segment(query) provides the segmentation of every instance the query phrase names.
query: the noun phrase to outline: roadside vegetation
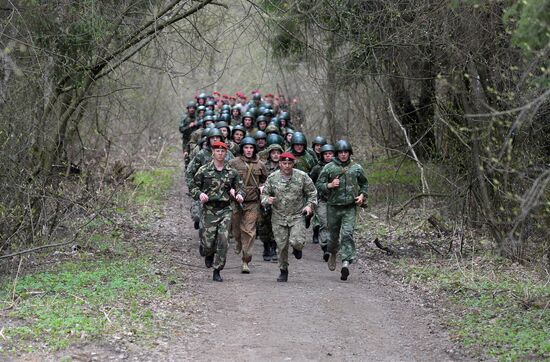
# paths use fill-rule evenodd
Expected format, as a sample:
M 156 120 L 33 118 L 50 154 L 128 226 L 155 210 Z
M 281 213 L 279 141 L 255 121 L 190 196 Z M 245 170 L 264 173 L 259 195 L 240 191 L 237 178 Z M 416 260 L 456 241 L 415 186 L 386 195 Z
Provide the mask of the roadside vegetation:
M 111 206 L 85 226 L 75 244 L 58 251 L 48 252 L 28 257 L 24 255 L 19 258 L 19 268 L 12 278 L 7 278 L 0 284 L 1 340 L 0 356 L 8 356 L 24 352 L 53 351 L 66 348 L 71 345 L 101 339 L 119 338 L 131 336 L 145 342 L 156 334 L 155 325 L 165 317 L 159 311 L 158 304 L 170 297 L 169 278 L 157 274 L 149 253 L 140 252 L 142 241 L 139 234 L 147 230 L 147 216 L 154 212 L 158 212 L 167 192 L 171 188 L 175 167 L 161 166 L 157 168 L 137 171 L 126 184 L 107 191 L 116 195 Z
M 487 356 L 501 360 L 550 360 L 550 271 L 537 263 L 518 263 L 494 254 L 494 246 L 488 236 L 476 229 L 460 230 L 460 220 L 452 220 L 439 213 L 439 209 L 433 203 L 423 206 L 423 200 L 416 200 L 394 217 L 388 219 L 388 198 L 406 199 L 388 190 L 388 185 L 400 185 L 403 193 L 420 187 L 419 174 L 412 163 L 398 169 L 393 159 L 385 162 L 382 158 L 373 164 L 367 163 L 366 167 L 372 170 L 369 180 L 373 190 L 371 208 L 362 214 L 362 222 L 359 226 L 363 251 L 375 268 L 380 267 L 398 279 L 421 292 L 429 306 L 440 315 L 452 338 L 465 346 L 470 354 L 477 357 Z M 375 239 L 391 250 L 391 255 L 373 245 Z M 401 204 L 406 201 L 396 202 L 395 210 Z

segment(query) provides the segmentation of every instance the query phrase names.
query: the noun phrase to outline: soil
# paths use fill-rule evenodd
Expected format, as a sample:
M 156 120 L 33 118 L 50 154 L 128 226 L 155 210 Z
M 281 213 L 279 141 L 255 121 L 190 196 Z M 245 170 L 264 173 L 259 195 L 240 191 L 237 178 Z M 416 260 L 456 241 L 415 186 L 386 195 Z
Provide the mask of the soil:
M 381 266 L 376 260 L 359 256 L 359 260 L 350 267 L 351 275 L 346 282 L 340 280 L 339 264 L 336 271 L 330 272 L 322 258 L 319 246 L 307 243 L 300 261 L 290 255 L 289 282 L 280 284 L 276 280 L 279 272 L 277 263 L 262 261 L 262 245 L 258 239 L 254 246 L 254 255 L 250 275 L 240 274 L 240 259 L 233 251 L 234 244 L 230 244 L 226 268 L 222 271 L 223 283 L 212 282 L 212 269 L 207 269 L 198 252 L 197 232 L 193 228 L 189 212 L 190 200 L 180 172 L 164 208 L 163 216 L 151 221 L 154 226 L 148 234 L 141 236 L 145 253 L 150 252 L 157 268 L 157 274 L 177 276 L 169 282 L 171 298 L 153 307 L 161 318 L 153 337 L 143 341 L 130 331 L 97 343 L 89 343 L 50 355 L 24 355 L 21 360 L 55 360 L 94 361 L 117 360 L 144 361 L 177 361 L 186 360 L 209 361 L 256 361 L 261 360 L 288 361 L 368 361 L 452 361 L 468 359 L 451 340 L 440 322 L 438 306 L 426 302 L 419 293 L 384 272 L 387 265 Z

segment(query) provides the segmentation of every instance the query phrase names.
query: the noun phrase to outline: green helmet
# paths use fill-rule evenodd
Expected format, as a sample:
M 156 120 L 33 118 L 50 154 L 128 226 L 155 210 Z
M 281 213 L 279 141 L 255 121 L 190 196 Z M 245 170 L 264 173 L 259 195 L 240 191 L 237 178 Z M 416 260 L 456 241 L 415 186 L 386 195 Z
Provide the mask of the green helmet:
M 261 139 L 267 139 L 267 134 L 264 132 L 260 130 L 259 130 L 255 133 L 254 137 L 256 140 Z
M 290 113 L 288 112 L 283 112 L 279 115 L 279 119 L 282 119 L 288 121 L 286 122 L 290 121 Z
M 270 125 L 272 124 L 276 126 L 278 128 L 280 128 L 280 122 L 278 118 L 276 117 L 272 118 L 272 119 L 270 123 Z
M 312 143 L 312 147 L 318 144 L 319 145 L 323 146 L 324 145 L 327 143 L 325 139 L 326 138 L 324 138 L 320 136 L 316 136 L 313 140 Z
M 259 93 L 254 93 L 252 97 L 253 100 L 257 101 L 261 101 L 261 94 Z
M 254 153 L 256 153 L 258 149 L 258 147 L 256 143 L 256 140 L 252 137 L 248 136 L 243 138 L 239 145 L 239 150 L 242 155 L 243 153 L 243 149 L 245 145 L 253 145 L 254 147 Z
M 274 133 L 278 135 L 280 132 L 279 128 L 276 126 L 272 124 L 271 124 L 266 127 L 265 131 L 267 134 L 271 134 Z
M 320 152 L 322 155 L 325 152 L 330 152 L 328 151 L 335 152 L 335 147 L 333 145 L 329 144 L 326 144 L 321 147 Z
M 205 99 L 206 101 L 207 95 L 205 93 L 200 93 L 197 97 L 197 99 Z
M 285 127 L 285 133 L 288 134 L 294 134 L 295 132 L 293 128 L 291 128 L 287 127 L 286 129 Z M 302 132 L 297 132 L 300 133 Z
M 247 131 L 241 124 L 237 124 L 239 125 L 234 126 L 232 131 L 232 135 L 234 135 L 236 131 L 240 131 L 243 132 L 244 135 L 246 135 Z
M 208 133 L 207 134 L 207 138 L 209 139 L 213 137 L 217 136 L 221 138 L 223 138 L 223 136 L 220 130 L 219 129 L 214 127 L 215 128 L 210 128 Z
M 205 135 L 203 138 L 202 136 L 198 142 L 198 144 L 202 149 L 203 144 L 206 142 L 207 138 Z
M 275 144 L 282 145 L 280 146 L 284 145 L 284 141 L 283 137 L 278 134 L 274 133 L 273 134 L 269 134 L 267 137 L 267 145 L 269 146 Z
M 241 107 L 237 105 L 235 105 L 234 107 L 233 105 L 232 111 L 237 110 L 238 110 L 239 114 L 243 113 L 242 112 Z
M 246 111 L 248 112 L 245 112 L 243 116 L 242 117 L 243 121 L 246 118 L 251 118 L 253 121 L 255 118 L 254 113 Z
M 252 107 L 248 108 L 246 113 L 248 113 L 252 114 L 253 117 L 256 117 L 257 115 L 257 108 L 255 107 Z
M 266 108 L 266 109 L 263 113 L 264 116 L 268 117 L 272 117 L 274 116 L 274 112 L 273 111 L 271 108 Z
M 215 116 L 215 112 L 213 110 L 207 109 L 205 107 L 205 112 L 204 116 Z
M 209 106 L 215 107 L 215 103 L 216 105 L 215 101 L 211 100 L 209 100 L 204 104 L 208 107 Z
M 278 143 L 274 143 L 274 144 L 269 145 L 266 150 L 267 150 L 268 155 L 270 154 L 272 150 L 276 149 L 283 153 L 284 151 L 283 147 L 279 144 Z
M 302 132 L 294 132 L 291 139 L 291 145 L 296 145 L 298 144 L 307 145 L 307 140 L 305 136 Z M 291 131 L 287 129 L 287 133 L 289 133 Z
M 227 112 L 231 112 L 231 106 L 227 104 L 225 104 L 221 107 L 221 111 L 223 112 L 225 111 Z
M 257 125 L 261 122 L 263 122 L 267 123 L 267 118 L 263 115 L 261 115 L 257 117 L 256 121 L 256 125 Z
M 204 138 L 202 137 L 206 138 L 211 128 L 204 128 L 201 132 L 201 138 Z
M 197 112 L 204 111 L 206 111 L 206 107 L 203 105 L 201 105 L 197 107 Z
M 218 121 L 215 125 L 215 126 L 217 129 L 224 128 L 228 128 L 226 129 L 230 130 L 228 123 L 224 121 Z
M 209 115 L 203 118 L 203 126 L 206 126 L 207 122 L 215 122 L 215 118 L 213 116 Z
M 196 102 L 192 101 L 190 101 L 187 103 L 187 107 L 185 108 L 196 108 L 197 106 L 196 107 Z
M 228 125 L 231 121 L 231 116 L 229 114 L 225 113 L 221 114 L 218 118 L 218 121 L 223 121 L 228 123 Z
M 351 144 L 346 140 L 340 140 L 338 141 L 337 141 L 334 148 L 336 153 L 340 151 L 349 151 L 350 154 L 353 154 L 353 152 Z

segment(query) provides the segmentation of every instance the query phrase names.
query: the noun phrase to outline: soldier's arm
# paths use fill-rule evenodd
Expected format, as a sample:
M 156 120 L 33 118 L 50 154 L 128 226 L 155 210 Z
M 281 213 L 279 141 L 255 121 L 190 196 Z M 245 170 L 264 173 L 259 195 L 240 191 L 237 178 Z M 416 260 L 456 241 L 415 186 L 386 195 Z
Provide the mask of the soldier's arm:
M 198 157 L 196 155 L 191 161 L 187 167 L 186 172 L 186 180 L 189 187 L 195 175 L 200 167 L 200 165 L 198 161 Z
M 309 206 L 313 211 L 317 203 L 317 190 L 314 183 L 313 182 L 310 177 L 306 175 L 304 178 L 303 191 L 306 198 L 306 206 Z
M 264 207 L 268 206 L 268 197 L 270 196 L 274 196 L 272 195 L 273 191 L 273 187 L 271 182 L 272 178 L 268 177 L 264 186 L 263 193 L 262 191 L 261 198 L 261 203 Z
M 321 171 L 319 175 L 315 184 L 320 193 L 324 193 L 328 192 L 329 172 L 328 174 L 327 164 Z
M 360 193 L 364 195 L 365 199 L 368 197 L 368 180 L 366 176 L 366 174 L 362 166 L 359 166 L 358 179 L 358 183 L 360 187 Z
M 259 161 L 260 168 L 261 174 L 259 178 L 259 185 L 260 187 L 264 186 L 268 176 L 268 172 L 264 162 L 263 161 Z
M 191 178 L 189 186 L 190 193 L 193 198 L 193 199 L 197 200 L 199 199 L 199 195 L 204 191 L 201 190 L 202 186 L 203 174 L 200 169 L 195 175 Z
M 243 200 L 245 198 L 246 194 L 244 190 L 244 184 L 241 178 L 236 170 L 232 169 L 233 173 L 233 175 L 232 188 L 235 189 L 236 195 L 239 194 L 243 197 Z
M 315 184 L 318 178 L 320 173 L 321 167 L 319 164 L 316 164 L 312 169 L 310 173 L 310 177 Z

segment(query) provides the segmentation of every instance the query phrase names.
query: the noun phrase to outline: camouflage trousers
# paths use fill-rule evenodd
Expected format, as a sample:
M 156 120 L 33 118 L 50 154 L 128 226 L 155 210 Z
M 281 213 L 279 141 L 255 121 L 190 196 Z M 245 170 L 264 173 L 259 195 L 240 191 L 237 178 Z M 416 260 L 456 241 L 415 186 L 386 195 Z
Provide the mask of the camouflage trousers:
M 200 244 L 204 249 L 204 224 L 203 220 L 201 216 L 202 205 L 200 201 L 196 200 L 192 200 L 191 211 L 190 209 L 193 222 L 197 221 L 198 219 L 199 223 L 199 240 Z
M 231 220 L 231 209 L 229 205 L 223 208 L 219 208 L 205 204 L 202 208 L 201 220 L 204 227 L 204 235 L 203 239 L 205 255 L 208 256 L 215 255 L 213 267 L 218 270 L 222 270 L 225 266 L 228 247 L 228 239 L 229 227 Z
M 288 254 L 289 246 L 291 246 L 295 249 L 302 250 L 305 243 L 305 221 L 303 217 L 301 217 L 291 226 L 283 225 L 276 222 L 272 223 L 272 229 L 278 249 L 278 256 L 279 268 L 282 270 L 287 270 L 289 265 L 288 260 Z
M 258 200 L 257 202 L 247 202 L 242 204 L 242 207 L 238 205 L 233 210 L 231 222 L 232 233 L 236 242 L 237 248 L 242 250 L 242 261 L 247 263 L 251 261 L 252 257 L 252 249 L 254 241 L 256 237 L 256 224 L 260 215 L 260 204 Z
M 269 209 L 266 211 L 262 211 L 260 217 L 258 221 L 257 232 L 258 230 L 258 235 L 263 244 L 268 248 L 274 248 L 276 245 L 273 233 L 271 219 L 271 210 Z
M 352 262 L 356 256 L 356 251 L 354 239 L 353 237 L 356 220 L 356 204 L 340 206 L 327 205 L 327 222 L 329 234 L 329 238 L 327 246 L 327 251 L 330 253 L 340 252 L 342 260 Z
M 317 225 L 319 226 L 319 242 L 322 247 L 328 245 L 328 241 L 330 237 L 329 231 L 327 225 L 327 205 L 326 201 L 319 200 L 317 205 L 315 211 L 316 212 L 315 217 L 317 221 Z

